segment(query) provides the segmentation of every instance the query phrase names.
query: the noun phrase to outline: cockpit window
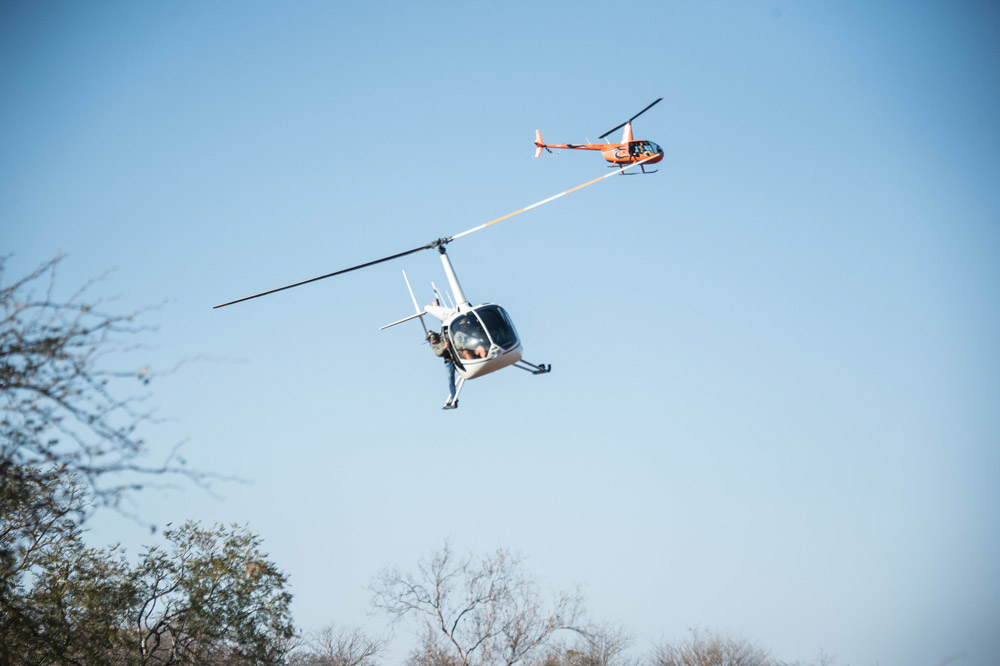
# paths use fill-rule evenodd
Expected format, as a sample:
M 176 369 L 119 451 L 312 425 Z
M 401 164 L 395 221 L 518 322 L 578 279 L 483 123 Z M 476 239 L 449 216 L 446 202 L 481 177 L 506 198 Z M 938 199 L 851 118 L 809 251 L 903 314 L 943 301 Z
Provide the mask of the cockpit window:
M 487 357 L 491 345 L 496 345 L 505 350 L 511 350 L 520 343 L 512 322 L 504 309 L 497 305 L 489 304 L 453 319 L 448 329 L 452 347 L 458 360 L 473 360 Z
M 480 308 L 476 311 L 486 328 L 493 342 L 504 349 L 510 349 L 517 345 L 518 341 L 517 334 L 508 315 L 501 307 L 493 305 Z
M 449 333 L 454 351 L 460 359 L 468 360 L 486 357 L 490 345 L 488 337 L 476 316 L 470 312 L 452 321 L 449 328 Z
M 631 143 L 629 147 L 631 155 L 637 157 L 648 157 L 662 153 L 661 148 L 655 143 L 648 141 L 637 141 Z

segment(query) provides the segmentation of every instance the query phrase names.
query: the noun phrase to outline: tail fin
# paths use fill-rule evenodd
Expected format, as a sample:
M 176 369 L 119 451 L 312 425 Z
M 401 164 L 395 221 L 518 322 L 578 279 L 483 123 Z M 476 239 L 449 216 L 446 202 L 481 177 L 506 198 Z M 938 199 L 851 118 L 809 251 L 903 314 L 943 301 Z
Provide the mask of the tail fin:
M 543 148 L 545 147 L 542 138 L 540 131 L 536 129 L 536 133 L 535 144 L 536 148 L 534 158 L 536 158 L 540 156 Z

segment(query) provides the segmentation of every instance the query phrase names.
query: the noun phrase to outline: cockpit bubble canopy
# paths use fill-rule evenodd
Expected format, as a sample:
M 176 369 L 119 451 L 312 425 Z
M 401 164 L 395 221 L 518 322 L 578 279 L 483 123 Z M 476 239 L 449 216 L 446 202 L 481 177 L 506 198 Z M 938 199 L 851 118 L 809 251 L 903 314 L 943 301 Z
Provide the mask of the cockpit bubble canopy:
M 519 339 L 510 317 L 502 307 L 494 304 L 489 304 L 478 307 L 451 320 L 448 326 L 449 335 L 453 350 L 463 359 L 485 358 L 490 346 L 495 345 L 506 351 L 519 346 Z

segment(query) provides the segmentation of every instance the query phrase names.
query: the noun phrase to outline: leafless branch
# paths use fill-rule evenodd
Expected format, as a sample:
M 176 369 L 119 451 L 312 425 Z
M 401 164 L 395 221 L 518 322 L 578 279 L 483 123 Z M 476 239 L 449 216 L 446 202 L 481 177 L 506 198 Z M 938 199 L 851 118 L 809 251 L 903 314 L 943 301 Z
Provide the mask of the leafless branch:
M 557 632 L 572 627 L 582 612 L 579 594 L 559 593 L 550 605 L 542 603 L 536 582 L 523 572 L 520 559 L 502 549 L 477 560 L 472 555 L 457 559 L 447 543 L 419 566 L 416 574 L 402 573 L 396 569 L 387 569 L 377 575 L 371 586 L 374 607 L 387 613 L 396 621 L 411 616 L 423 617 L 426 626 L 432 629 L 423 650 L 411 659 L 442 654 L 442 647 L 436 644 L 435 634 L 445 642 L 456 664 L 463 666 L 510 666 L 526 662 L 552 641 Z

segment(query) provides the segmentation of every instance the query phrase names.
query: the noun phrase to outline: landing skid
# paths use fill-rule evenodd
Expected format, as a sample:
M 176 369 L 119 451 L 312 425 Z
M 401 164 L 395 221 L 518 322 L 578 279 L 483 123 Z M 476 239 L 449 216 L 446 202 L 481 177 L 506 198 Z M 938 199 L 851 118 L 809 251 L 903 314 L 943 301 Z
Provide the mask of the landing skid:
M 523 360 L 523 359 L 513 364 L 513 366 L 531 373 L 535 375 L 551 373 L 551 364 L 543 364 L 537 365 Z M 442 409 L 449 410 L 458 408 L 458 398 L 467 379 L 461 378 L 458 382 L 452 400 L 444 405 Z
M 611 168 L 619 168 L 621 171 L 621 175 L 627 176 L 636 175 L 653 174 L 658 172 L 658 170 L 651 170 L 647 171 L 643 165 L 640 165 L 641 173 L 637 172 L 625 173 L 624 169 L 619 165 L 610 165 Z
M 551 372 L 551 364 L 545 365 L 547 364 L 535 365 L 522 359 L 512 366 L 530 372 L 535 375 L 544 374 Z

